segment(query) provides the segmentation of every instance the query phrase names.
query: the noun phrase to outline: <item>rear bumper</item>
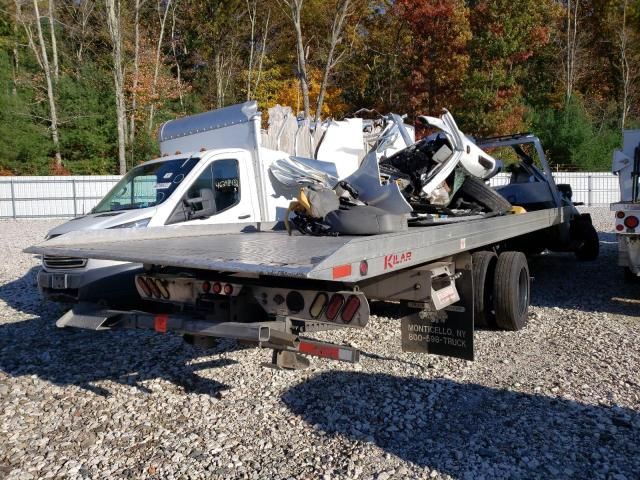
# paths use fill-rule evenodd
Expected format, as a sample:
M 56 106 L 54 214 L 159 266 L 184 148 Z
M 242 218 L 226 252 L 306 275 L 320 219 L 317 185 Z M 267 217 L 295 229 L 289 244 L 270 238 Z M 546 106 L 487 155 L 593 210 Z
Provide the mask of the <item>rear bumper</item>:
M 79 271 L 50 271 L 42 269 L 38 274 L 37 281 L 39 290 L 44 298 L 51 300 L 68 302 L 105 300 L 111 303 L 118 300 L 129 301 L 138 297 L 134 282 L 136 274 L 142 271 L 141 265 L 129 263 L 118 263 L 118 264 Z
M 226 338 L 233 339 L 262 348 L 270 348 L 280 352 L 284 351 L 322 357 L 356 364 L 359 360 L 359 351 L 353 347 L 335 345 L 301 337 L 291 332 L 287 320 L 243 323 L 244 322 L 220 322 L 203 320 L 184 315 L 153 314 L 137 311 L 126 311 L 103 309 L 96 305 L 81 302 L 55 322 L 59 328 L 72 327 L 93 330 L 137 329 L 154 330 L 159 333 L 172 333 L 201 337 Z M 288 368 L 294 368 L 290 365 L 282 365 Z
M 160 333 L 175 333 L 218 338 L 229 338 L 256 344 L 261 347 L 268 348 L 297 348 L 300 342 L 299 337 L 287 332 L 285 323 L 276 321 L 247 323 L 235 322 L 215 322 L 202 320 L 183 315 L 153 314 L 144 312 L 103 309 L 93 304 L 81 303 L 73 307 L 55 323 L 60 328 L 71 327 L 94 330 L 138 329 L 153 330 Z
M 640 203 L 634 202 L 617 202 L 619 203 L 614 203 L 610 204 L 610 211 L 640 211 Z

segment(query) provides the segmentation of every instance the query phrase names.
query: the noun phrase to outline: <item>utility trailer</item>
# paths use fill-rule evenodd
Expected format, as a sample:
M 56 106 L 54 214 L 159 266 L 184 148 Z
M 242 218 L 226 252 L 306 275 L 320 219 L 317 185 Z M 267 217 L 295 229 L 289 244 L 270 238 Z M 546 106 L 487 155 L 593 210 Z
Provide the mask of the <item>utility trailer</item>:
M 207 347 L 215 337 L 231 338 L 260 347 L 273 349 L 273 367 L 301 368 L 309 364 L 304 354 L 357 363 L 358 351 L 352 347 L 321 342 L 305 337 L 307 333 L 340 328 L 365 328 L 369 319 L 371 300 L 400 302 L 405 314 L 401 322 L 403 351 L 439 354 L 473 360 L 473 324 L 487 324 L 510 330 L 521 329 L 526 324 L 530 295 L 530 275 L 525 255 L 517 251 L 505 251 L 502 247 L 514 239 L 576 220 L 576 208 L 559 207 L 519 214 L 511 214 L 436 226 L 411 227 L 401 232 L 368 236 L 315 237 L 298 234 L 289 235 L 280 223 L 260 223 L 76 232 L 25 249 L 30 253 L 134 262 L 144 264 L 144 270 L 134 281 L 141 297 L 158 305 L 157 313 L 109 310 L 92 304 L 79 304 L 57 321 L 58 327 L 78 327 L 92 330 L 138 328 L 183 334 L 187 340 Z

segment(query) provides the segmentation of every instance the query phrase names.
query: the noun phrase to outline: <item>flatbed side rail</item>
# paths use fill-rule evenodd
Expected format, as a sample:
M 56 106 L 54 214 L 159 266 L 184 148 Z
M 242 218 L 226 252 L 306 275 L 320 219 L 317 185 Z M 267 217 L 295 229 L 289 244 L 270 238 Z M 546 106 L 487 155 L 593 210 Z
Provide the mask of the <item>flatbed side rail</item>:
M 342 276 L 340 280 L 346 282 L 355 282 L 363 278 L 358 267 L 359 262 L 367 261 L 367 278 L 390 273 L 396 270 L 422 264 L 499 242 L 565 222 L 570 220 L 571 211 L 569 207 L 544 210 L 517 215 L 509 215 L 433 227 L 413 228 L 406 232 L 381 236 L 363 237 L 353 240 L 319 263 L 309 274 L 309 278 L 325 280 L 336 280 L 335 273 L 350 270 L 343 265 L 351 265 L 350 274 Z

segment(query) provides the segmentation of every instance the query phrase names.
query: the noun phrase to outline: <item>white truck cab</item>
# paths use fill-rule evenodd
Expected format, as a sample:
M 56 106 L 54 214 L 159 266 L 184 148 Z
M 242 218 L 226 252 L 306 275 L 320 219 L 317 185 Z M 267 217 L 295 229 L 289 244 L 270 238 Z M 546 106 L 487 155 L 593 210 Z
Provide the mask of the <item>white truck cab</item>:
M 166 122 L 159 132 L 160 149 L 163 156 L 136 166 L 122 178 L 88 215 L 75 218 L 51 230 L 46 238 L 53 238 L 72 231 L 166 226 L 172 228 L 185 225 L 220 224 L 282 220 L 295 193 L 282 189 L 270 174 L 269 167 L 274 161 L 289 158 L 288 153 L 261 147 L 261 116 L 255 101 Z M 38 287 L 46 298 L 63 301 L 96 300 L 126 300 L 127 295 L 136 296 L 130 279 L 142 266 L 138 264 L 44 255 L 42 269 L 38 276 Z M 333 152 L 323 151 L 324 156 L 334 158 L 334 162 L 309 159 L 305 161 L 342 179 L 357 169 L 358 159 L 351 150 L 341 152 L 340 142 L 334 142 Z

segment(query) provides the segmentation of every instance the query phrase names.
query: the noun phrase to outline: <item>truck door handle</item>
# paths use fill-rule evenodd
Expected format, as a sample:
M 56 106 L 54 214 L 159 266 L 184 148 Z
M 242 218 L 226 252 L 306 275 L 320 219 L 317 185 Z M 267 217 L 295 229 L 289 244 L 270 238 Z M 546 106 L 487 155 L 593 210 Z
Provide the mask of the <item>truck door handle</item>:
M 239 219 L 246 219 L 250 217 L 250 214 L 245 214 L 247 215 L 242 215 L 237 218 Z

